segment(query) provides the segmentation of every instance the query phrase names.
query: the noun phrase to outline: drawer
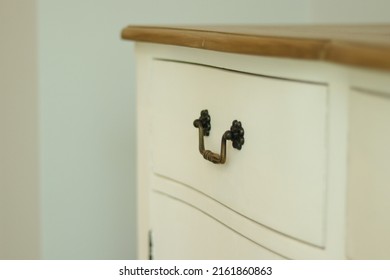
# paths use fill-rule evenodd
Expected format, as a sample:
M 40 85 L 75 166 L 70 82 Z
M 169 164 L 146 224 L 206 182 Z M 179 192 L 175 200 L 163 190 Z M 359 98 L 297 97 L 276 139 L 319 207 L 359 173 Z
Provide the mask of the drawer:
M 257 75 L 202 65 L 160 60 L 154 60 L 151 73 L 153 82 L 150 103 L 152 107 L 152 160 L 154 173 L 182 183 L 183 187 L 192 188 L 217 201 L 224 207 L 229 208 L 274 232 L 320 247 L 324 247 L 325 215 L 325 199 L 327 176 L 327 85 Z M 214 164 L 203 159 L 198 150 L 198 129 L 193 126 L 193 121 L 198 118 L 202 109 L 207 109 L 211 117 L 211 128 L 210 136 L 205 138 L 205 148 L 219 153 L 221 138 L 224 132 L 229 129 L 233 120 L 240 120 L 245 131 L 245 143 L 240 151 L 232 148 L 228 141 L 226 164 Z
M 152 234 L 152 254 L 154 259 L 250 259 L 281 259 L 285 258 L 259 245 L 239 234 L 222 223 L 207 215 L 183 201 L 158 193 L 153 193 L 151 198 L 153 202 L 154 210 L 152 216 L 153 225 Z

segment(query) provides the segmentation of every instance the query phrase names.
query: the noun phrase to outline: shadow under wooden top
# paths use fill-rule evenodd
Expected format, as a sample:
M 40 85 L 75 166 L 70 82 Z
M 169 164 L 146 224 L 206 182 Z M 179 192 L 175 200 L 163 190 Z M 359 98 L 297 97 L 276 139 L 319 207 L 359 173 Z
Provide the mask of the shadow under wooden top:
M 174 45 L 233 53 L 280 57 L 327 61 L 341 64 L 366 67 L 385 70 L 390 70 L 390 24 L 386 25 L 336 25 L 320 26 L 302 25 L 280 26 L 227 25 L 222 26 L 128 26 L 122 30 L 122 38 L 129 40 Z

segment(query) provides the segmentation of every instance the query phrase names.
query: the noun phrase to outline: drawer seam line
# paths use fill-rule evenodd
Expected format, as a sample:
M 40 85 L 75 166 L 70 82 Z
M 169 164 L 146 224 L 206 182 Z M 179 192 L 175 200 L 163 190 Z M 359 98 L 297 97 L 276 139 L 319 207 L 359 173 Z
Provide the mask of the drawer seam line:
M 287 260 L 291 260 L 289 258 L 283 255 L 268 248 L 263 245 L 244 235 L 233 228 L 229 226 L 210 214 L 192 204 L 181 199 L 171 195 L 158 190 L 153 190 L 153 192 L 160 194 L 175 200 L 184 204 L 200 212 L 224 226 L 240 236 L 244 238 L 258 246 L 261 247 L 266 250 Z
M 244 215 L 236 210 L 233 209 L 227 205 L 210 196 L 203 192 L 189 185 L 176 180 L 167 176 L 156 173 L 155 174 L 155 175 L 163 179 L 171 181 L 181 185 L 193 191 L 197 192 L 206 197 L 221 205 L 223 207 L 237 214 L 243 218 L 248 220 L 253 223 L 265 228 L 271 231 L 283 236 L 294 240 L 301 243 L 311 246 L 324 250 L 326 246 L 322 246 L 311 243 L 298 238 L 279 231 L 273 228 L 263 224 L 251 218 Z
M 365 88 L 362 87 L 352 86 L 351 89 L 361 94 L 364 94 L 376 97 L 378 97 L 386 99 L 390 99 L 390 94 L 385 92 L 378 91 Z
M 324 86 L 328 86 L 328 82 L 318 82 L 307 80 L 298 79 L 281 77 L 269 75 L 255 73 L 251 72 L 241 71 L 233 69 L 217 66 L 200 63 L 170 59 L 160 58 L 156 57 L 152 60 L 158 61 L 176 63 L 191 65 L 195 66 L 199 66 L 216 69 L 224 71 L 242 74 L 247 75 L 278 80 L 285 81 L 302 83 L 307 84 Z

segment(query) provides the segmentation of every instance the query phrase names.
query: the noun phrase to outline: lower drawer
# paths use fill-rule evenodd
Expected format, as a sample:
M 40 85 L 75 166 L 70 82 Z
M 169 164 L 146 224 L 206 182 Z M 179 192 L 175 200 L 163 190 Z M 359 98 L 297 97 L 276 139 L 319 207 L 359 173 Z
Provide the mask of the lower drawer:
M 327 89 L 326 85 L 268 77 L 185 63 L 155 60 L 153 64 L 152 76 L 153 81 L 151 100 L 152 109 L 153 167 L 154 172 L 185 184 L 246 217 L 266 227 L 293 238 L 318 246 L 324 246 L 324 223 L 327 162 L 326 152 L 327 146 Z M 192 125 L 202 109 L 208 109 L 211 116 L 211 132 L 205 143 L 207 149 L 219 151 L 221 137 L 235 119 L 240 120 L 245 130 L 245 143 L 241 151 L 234 149 L 228 144 L 226 165 L 218 165 L 205 161 L 198 151 L 198 130 Z
M 153 205 L 152 214 L 152 247 L 151 254 L 154 259 L 224 259 L 282 259 L 284 258 L 256 244 L 228 228 L 222 224 L 182 201 L 179 201 L 163 194 L 153 193 L 152 198 Z

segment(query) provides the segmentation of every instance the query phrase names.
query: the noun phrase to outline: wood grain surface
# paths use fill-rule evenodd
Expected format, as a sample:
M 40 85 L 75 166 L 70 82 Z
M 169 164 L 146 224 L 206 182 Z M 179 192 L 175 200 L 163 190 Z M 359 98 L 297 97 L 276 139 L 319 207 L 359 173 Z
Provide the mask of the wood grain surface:
M 303 59 L 327 61 L 341 64 L 366 67 L 385 70 L 390 70 L 390 24 L 388 25 L 335 25 L 311 26 L 307 25 L 275 26 L 235 25 L 213 26 L 128 26 L 122 30 L 122 38 L 129 40 L 174 45 L 233 53 Z

